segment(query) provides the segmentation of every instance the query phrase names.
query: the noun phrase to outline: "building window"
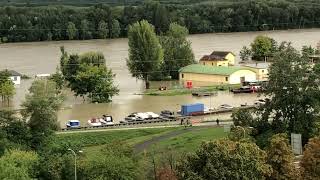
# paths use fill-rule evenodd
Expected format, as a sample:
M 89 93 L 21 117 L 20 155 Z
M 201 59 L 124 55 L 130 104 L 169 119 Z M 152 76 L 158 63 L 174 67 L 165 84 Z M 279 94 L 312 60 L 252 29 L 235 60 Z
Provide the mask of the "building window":
M 263 73 L 264 73 L 264 70 L 260 71 Z
M 17 76 L 14 76 L 13 79 L 15 81 L 17 81 Z
M 225 77 L 225 81 L 228 81 L 228 77 Z
M 184 78 L 184 74 L 181 74 L 182 80 Z

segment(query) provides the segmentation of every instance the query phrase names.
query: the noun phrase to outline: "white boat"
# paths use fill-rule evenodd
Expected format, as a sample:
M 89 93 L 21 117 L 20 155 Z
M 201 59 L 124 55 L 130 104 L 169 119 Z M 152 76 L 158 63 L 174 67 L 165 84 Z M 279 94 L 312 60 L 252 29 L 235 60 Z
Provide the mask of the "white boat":
M 126 117 L 125 120 L 130 122 L 133 121 L 140 121 L 147 120 L 156 119 L 160 117 L 158 114 L 151 112 L 141 112 L 137 113 L 133 113 Z
M 88 125 L 91 126 L 102 126 L 102 123 L 100 122 L 100 118 L 93 118 L 88 120 Z
M 98 126 L 109 125 L 113 125 L 114 123 L 113 124 L 113 120 L 112 116 L 108 115 L 104 115 L 100 118 L 93 118 L 88 120 L 88 124 L 91 126 Z

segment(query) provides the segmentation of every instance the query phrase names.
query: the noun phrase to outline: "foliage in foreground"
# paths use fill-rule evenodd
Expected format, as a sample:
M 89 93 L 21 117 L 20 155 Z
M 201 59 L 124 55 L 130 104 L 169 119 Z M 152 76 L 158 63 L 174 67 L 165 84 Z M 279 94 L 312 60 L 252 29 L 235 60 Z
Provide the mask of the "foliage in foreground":
M 179 177 L 182 179 L 240 179 L 263 179 L 270 176 L 272 172 L 271 167 L 267 163 L 267 156 L 265 152 L 259 149 L 259 147 L 252 143 L 242 142 L 236 142 L 228 140 L 218 140 L 216 141 L 203 143 L 196 153 L 189 155 L 181 160 L 180 164 L 177 169 Z
M 292 180 L 299 179 L 299 171 L 295 168 L 294 163 L 294 155 L 289 144 L 288 138 L 286 134 L 277 134 L 273 136 L 272 135 L 270 146 L 267 150 L 268 162 L 269 165 L 271 165 L 272 169 L 271 179 L 277 180 L 280 179 Z
M 311 138 L 308 143 L 305 147 L 305 149 L 303 153 L 303 157 L 300 163 L 300 164 L 302 171 L 302 177 L 306 180 L 310 180 L 319 179 L 320 177 L 320 159 L 319 155 L 320 149 L 320 137 L 313 137 L 315 138 Z
M 38 165 L 38 155 L 35 153 L 30 151 L 10 150 L 5 153 L 1 158 L 0 156 L 0 179 L 17 179 L 30 180 L 36 177 L 37 177 L 37 172 L 36 168 Z

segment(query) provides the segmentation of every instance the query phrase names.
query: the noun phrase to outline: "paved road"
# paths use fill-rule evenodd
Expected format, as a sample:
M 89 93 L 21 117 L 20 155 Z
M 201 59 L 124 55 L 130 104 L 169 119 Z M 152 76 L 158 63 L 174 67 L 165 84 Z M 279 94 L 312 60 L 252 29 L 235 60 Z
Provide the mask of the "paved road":
M 131 126 L 118 127 L 98 129 L 99 128 L 95 129 L 79 130 L 62 131 L 56 132 L 56 134 L 60 134 L 75 133 L 81 133 L 98 132 L 105 131 L 124 130 L 141 129 L 160 128 L 177 127 L 181 127 L 180 122 L 176 121 L 176 122 L 167 123 L 151 124 L 145 124 L 149 126 L 138 125 L 129 127 Z M 215 126 L 216 124 L 216 122 L 195 122 L 194 121 L 193 126 Z M 228 124 L 232 124 L 232 121 L 223 121 L 219 123 L 221 124 L 220 125 Z

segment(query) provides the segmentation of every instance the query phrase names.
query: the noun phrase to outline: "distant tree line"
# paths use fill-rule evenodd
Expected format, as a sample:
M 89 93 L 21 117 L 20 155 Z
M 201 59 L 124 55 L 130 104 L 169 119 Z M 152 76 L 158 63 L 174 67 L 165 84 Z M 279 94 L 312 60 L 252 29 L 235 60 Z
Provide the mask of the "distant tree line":
M 154 25 L 157 34 L 168 31 L 170 23 L 175 22 L 181 25 L 186 26 L 190 33 L 227 32 L 254 31 L 279 29 L 302 28 L 320 27 L 320 6 L 314 6 L 311 1 L 302 3 L 287 1 L 252 1 L 246 0 L 237 2 L 230 2 L 186 4 L 176 3 L 160 4 L 159 2 L 147 1 L 136 6 L 128 4 L 124 6 L 111 6 L 99 4 L 89 7 L 54 6 L 28 7 L 13 7 L 9 6 L 0 8 L 0 38 L 2 42 L 41 41 L 79 39 L 112 38 L 123 37 L 127 36 L 128 26 L 143 19 Z

